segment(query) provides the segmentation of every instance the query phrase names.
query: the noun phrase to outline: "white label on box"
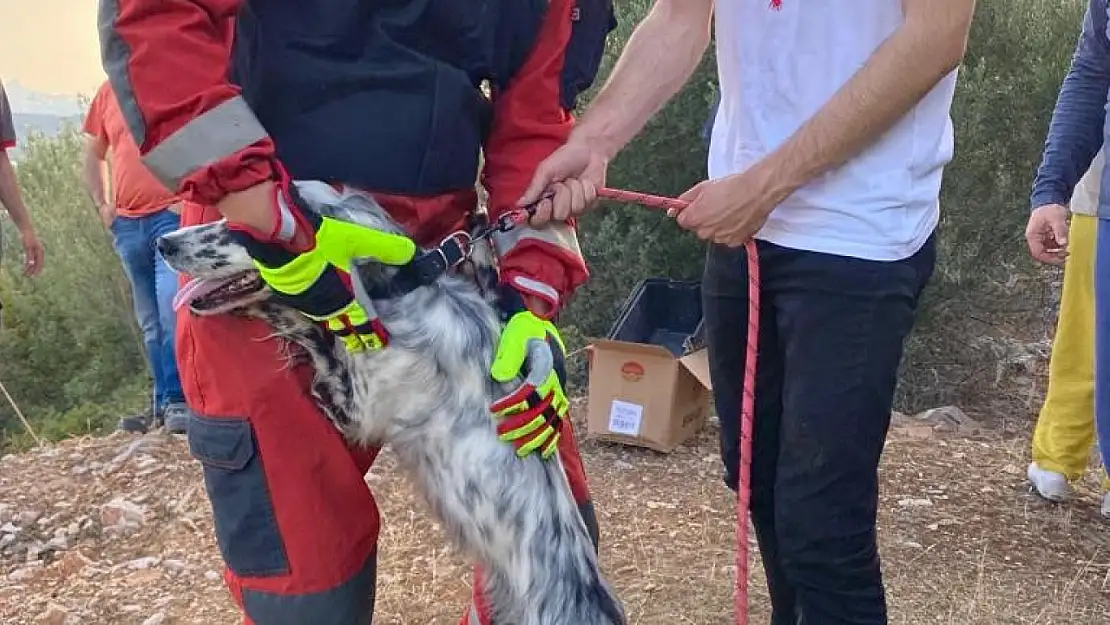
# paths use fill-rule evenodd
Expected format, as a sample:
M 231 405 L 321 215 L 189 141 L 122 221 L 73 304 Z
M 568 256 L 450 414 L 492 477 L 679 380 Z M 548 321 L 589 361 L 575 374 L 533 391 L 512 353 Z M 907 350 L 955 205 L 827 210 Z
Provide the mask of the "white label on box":
M 608 429 L 613 433 L 631 436 L 638 436 L 640 431 L 643 413 L 643 406 L 614 399 L 611 404 Z

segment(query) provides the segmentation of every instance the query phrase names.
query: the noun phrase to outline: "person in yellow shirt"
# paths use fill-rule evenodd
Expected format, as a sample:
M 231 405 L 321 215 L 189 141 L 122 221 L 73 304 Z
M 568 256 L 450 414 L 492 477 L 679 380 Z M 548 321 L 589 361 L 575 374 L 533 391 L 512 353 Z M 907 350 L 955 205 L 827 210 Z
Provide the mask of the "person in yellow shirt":
M 1051 354 L 1047 394 L 1036 424 L 1032 441 L 1032 459 L 1027 474 L 1035 492 L 1045 499 L 1058 502 L 1067 500 L 1071 494 L 1071 484 L 1085 473 L 1096 434 L 1095 419 L 1095 298 L 1094 289 L 1095 247 L 1100 181 L 1105 158 L 1100 151 L 1089 169 L 1076 186 L 1070 202 L 1071 223 L 1066 236 L 1067 259 L 1056 331 Z M 1058 204 L 1048 204 L 1035 209 L 1029 222 L 1062 222 L 1067 210 Z M 1102 483 L 1104 494 L 1101 514 L 1110 517 L 1110 480 L 1103 469 Z

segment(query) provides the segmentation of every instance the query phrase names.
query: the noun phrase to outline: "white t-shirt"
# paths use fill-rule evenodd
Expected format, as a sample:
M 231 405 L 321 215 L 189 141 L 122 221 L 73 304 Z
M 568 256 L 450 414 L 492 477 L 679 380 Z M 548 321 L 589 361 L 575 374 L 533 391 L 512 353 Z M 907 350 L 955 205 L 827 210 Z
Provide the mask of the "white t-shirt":
M 900 0 L 782 0 L 780 9 L 771 8 L 769 0 L 729 0 L 716 3 L 716 39 L 721 101 L 712 132 L 707 169 L 711 180 L 743 171 L 781 145 L 843 86 L 904 20 Z M 756 237 L 786 247 L 882 261 L 899 260 L 912 255 L 925 243 L 939 221 L 939 193 L 943 168 L 952 158 L 954 140 L 950 112 L 956 81 L 955 71 L 944 78 L 924 99 L 877 141 L 847 163 L 802 187 L 775 209 Z

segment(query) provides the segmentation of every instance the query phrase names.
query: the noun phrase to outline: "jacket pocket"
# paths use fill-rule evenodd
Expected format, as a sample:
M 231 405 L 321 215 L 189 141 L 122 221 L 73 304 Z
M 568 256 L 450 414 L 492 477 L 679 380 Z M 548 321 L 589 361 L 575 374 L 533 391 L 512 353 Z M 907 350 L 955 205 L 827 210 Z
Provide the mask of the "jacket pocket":
M 249 420 L 242 418 L 208 418 L 193 414 L 188 430 L 189 451 L 202 465 L 206 488 L 213 511 L 216 538 L 225 564 L 239 577 L 264 577 L 285 574 L 289 568 L 284 546 L 277 523 L 263 465 Z

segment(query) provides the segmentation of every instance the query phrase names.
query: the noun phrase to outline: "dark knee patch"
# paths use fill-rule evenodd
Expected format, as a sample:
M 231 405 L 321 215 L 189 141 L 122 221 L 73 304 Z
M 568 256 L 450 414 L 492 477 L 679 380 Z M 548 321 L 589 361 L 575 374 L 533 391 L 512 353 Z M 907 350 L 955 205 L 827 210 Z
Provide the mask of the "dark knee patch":
M 243 589 L 243 606 L 247 616 L 257 625 L 370 625 L 374 611 L 376 570 L 376 550 L 368 559 L 363 568 L 347 581 L 332 589 L 312 594 L 282 595 Z
M 272 501 L 251 425 L 245 418 L 208 418 L 193 414 L 188 429 L 190 453 L 202 464 L 207 492 L 213 511 L 216 538 L 225 564 L 239 577 L 261 577 L 285 574 L 289 568 L 284 546 L 276 520 Z

